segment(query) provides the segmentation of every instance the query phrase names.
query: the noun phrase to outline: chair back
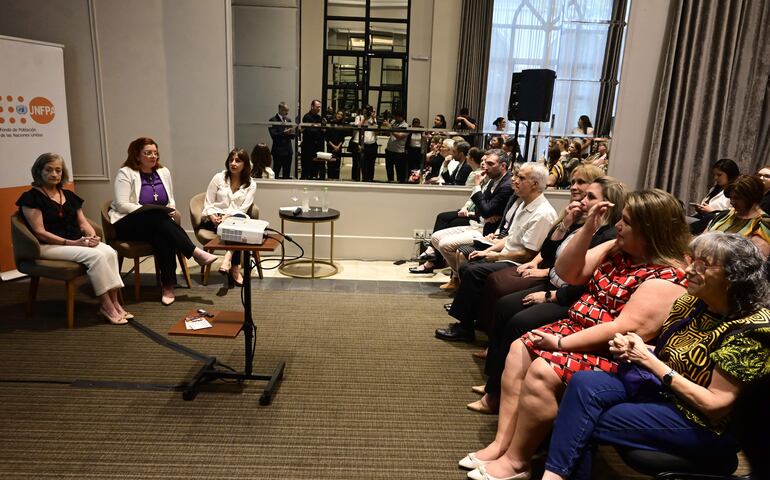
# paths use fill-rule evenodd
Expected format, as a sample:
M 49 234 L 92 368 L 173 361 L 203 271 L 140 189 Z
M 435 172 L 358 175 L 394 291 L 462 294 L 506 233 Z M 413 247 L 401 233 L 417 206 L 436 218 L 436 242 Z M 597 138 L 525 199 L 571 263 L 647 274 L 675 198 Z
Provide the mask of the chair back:
M 197 232 L 199 228 L 202 217 L 202 212 L 206 193 L 202 192 L 195 195 L 191 198 L 189 205 L 189 210 L 190 218 L 193 230 Z
M 11 229 L 14 258 L 17 268 L 23 262 L 38 259 L 40 256 L 40 244 L 38 240 L 29 229 L 17 211 L 11 217 Z
M 117 239 L 117 234 L 115 229 L 109 219 L 109 211 L 112 203 L 109 199 L 102 204 L 100 212 L 101 212 L 101 221 L 103 232 L 104 233 L 103 238 L 106 243 L 109 243 L 116 239 Z

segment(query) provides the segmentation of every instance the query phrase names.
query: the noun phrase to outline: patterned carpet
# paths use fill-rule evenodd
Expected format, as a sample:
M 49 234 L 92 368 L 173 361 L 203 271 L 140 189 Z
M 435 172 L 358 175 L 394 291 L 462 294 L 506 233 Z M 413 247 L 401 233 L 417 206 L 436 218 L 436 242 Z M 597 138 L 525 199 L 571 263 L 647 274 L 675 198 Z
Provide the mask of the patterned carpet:
M 23 315 L 28 281 L 5 282 L 0 300 L 4 315 L 0 323 L 0 412 L 0 478 L 47 478 L 376 479 L 383 478 L 460 479 L 466 477 L 455 463 L 469 451 L 479 448 L 493 437 L 497 418 L 465 411 L 464 404 L 477 398 L 468 387 L 482 382 L 481 365 L 471 360 L 472 345 L 450 344 L 433 339 L 432 329 L 447 322 L 441 307 L 447 298 L 439 293 L 399 294 L 336 291 L 254 290 L 255 320 L 258 326 L 255 372 L 271 371 L 279 359 L 288 362 L 284 378 L 270 407 L 258 406 L 262 383 L 232 384 L 200 393 L 195 401 L 185 402 L 177 391 L 125 389 L 79 388 L 68 385 L 73 380 L 105 380 L 172 385 L 188 381 L 200 365 L 194 360 L 156 344 L 130 326 L 111 326 L 95 317 L 96 303 L 85 284 L 80 287 L 76 304 L 76 329 L 67 330 L 63 318 L 62 284 L 43 280 L 34 317 Z M 241 306 L 236 292 L 196 285 L 192 290 L 178 289 L 178 301 L 169 308 L 154 300 L 128 306 L 141 323 L 163 334 L 186 311 L 195 307 L 236 310 Z M 172 339 L 239 369 L 243 367 L 243 338 L 227 339 L 176 337 Z M 611 458 L 602 478 L 635 478 L 626 468 L 613 475 Z M 143 294 L 151 299 L 158 294 L 148 286 Z

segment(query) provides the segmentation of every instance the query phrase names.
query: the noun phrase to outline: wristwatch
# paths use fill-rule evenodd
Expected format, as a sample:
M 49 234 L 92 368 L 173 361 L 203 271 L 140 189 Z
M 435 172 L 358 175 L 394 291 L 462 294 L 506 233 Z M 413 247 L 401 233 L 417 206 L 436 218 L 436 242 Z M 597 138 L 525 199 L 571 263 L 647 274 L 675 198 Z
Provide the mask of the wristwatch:
M 679 374 L 674 370 L 672 368 L 668 373 L 664 374 L 662 378 L 661 379 L 663 384 L 667 387 L 669 387 L 672 383 L 674 377 Z
M 545 301 L 547 302 L 551 302 L 552 295 L 552 291 L 548 290 L 546 291 L 545 292 Z

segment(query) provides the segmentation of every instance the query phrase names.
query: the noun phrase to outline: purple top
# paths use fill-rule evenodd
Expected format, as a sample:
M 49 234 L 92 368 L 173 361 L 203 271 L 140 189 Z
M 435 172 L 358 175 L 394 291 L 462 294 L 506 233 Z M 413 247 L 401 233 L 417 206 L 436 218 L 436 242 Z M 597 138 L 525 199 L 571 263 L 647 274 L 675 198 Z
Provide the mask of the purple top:
M 168 201 L 168 196 L 164 186 L 157 172 L 153 171 L 152 174 L 147 174 L 140 172 L 141 182 L 141 186 L 139 198 L 139 203 L 142 205 L 152 204 L 161 205 L 167 205 Z

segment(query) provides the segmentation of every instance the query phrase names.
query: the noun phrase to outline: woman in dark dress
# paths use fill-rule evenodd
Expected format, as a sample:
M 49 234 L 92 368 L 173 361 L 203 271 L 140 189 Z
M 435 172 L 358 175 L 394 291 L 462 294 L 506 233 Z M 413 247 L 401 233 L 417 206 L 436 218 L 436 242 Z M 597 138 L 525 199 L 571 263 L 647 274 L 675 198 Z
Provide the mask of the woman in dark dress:
M 99 297 L 100 303 L 99 314 L 113 324 L 124 324 L 134 316 L 124 310 L 119 301 L 118 289 L 123 287 L 117 259 L 117 253 L 109 246 L 103 243 L 87 220 L 82 210 L 83 200 L 73 192 L 63 189 L 63 184 L 68 181 L 68 173 L 61 156 L 53 153 L 46 153 L 39 156 L 31 169 L 33 180 L 32 184 L 33 188 L 23 193 L 16 203 L 20 208 L 23 219 L 40 243 L 41 258 L 55 260 L 66 260 L 84 264 L 95 293 Z

